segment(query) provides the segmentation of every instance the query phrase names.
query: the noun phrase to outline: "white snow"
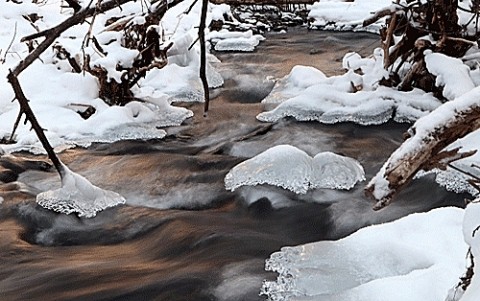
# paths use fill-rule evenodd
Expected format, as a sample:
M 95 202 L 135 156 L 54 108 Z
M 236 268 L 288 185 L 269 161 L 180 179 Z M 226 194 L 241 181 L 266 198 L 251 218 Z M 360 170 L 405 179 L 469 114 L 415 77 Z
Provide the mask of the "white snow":
M 253 186 L 263 184 L 267 184 L 284 188 L 292 191 L 298 194 L 305 194 L 308 190 L 318 188 L 341 189 L 350 189 L 359 181 L 363 181 L 365 178 L 363 168 L 356 160 L 329 152 L 325 152 L 317 154 L 313 158 L 303 151 L 293 146 L 287 145 L 279 145 L 269 149 L 254 157 L 243 162 L 232 168 L 225 178 L 225 186 L 227 190 L 233 191 L 242 186 Z
M 309 66 L 295 66 L 289 74 L 278 81 L 272 91 L 262 102 L 268 104 L 279 104 L 276 108 L 259 114 L 256 119 L 266 122 L 275 122 L 284 117 L 293 117 L 300 121 L 318 121 L 322 123 L 331 124 L 341 122 L 353 122 L 363 125 L 382 124 L 393 118 L 399 122 L 412 122 L 427 114 L 439 106 L 441 102 L 430 94 L 417 89 L 407 92 L 399 91 L 378 85 L 378 76 L 383 76 L 383 68 L 378 66 L 379 59 L 362 59 L 354 53 L 348 53 L 342 62 L 351 69 L 343 75 L 339 76 L 326 77 L 321 71 Z M 361 69 L 364 75 L 353 73 L 356 69 Z M 354 89 L 362 89 L 355 93 Z
M 93 142 L 109 142 L 121 139 L 142 139 L 163 138 L 167 133 L 159 127 L 180 125 L 184 120 L 193 116 L 192 111 L 170 105 L 175 101 L 203 101 L 203 88 L 198 77 L 199 61 L 199 46 L 195 45 L 190 51 L 186 50 L 195 40 L 197 34 L 198 16 L 201 4 L 197 3 L 189 15 L 183 14 L 193 1 L 184 1 L 168 11 L 161 23 L 156 29 L 160 33 L 165 46 L 171 42 L 175 44 L 168 52 L 168 65 L 162 69 L 153 69 L 133 88 L 135 96 L 148 102 L 147 104 L 135 102 L 125 107 L 108 107 L 98 96 L 98 83 L 96 78 L 86 73 L 73 73 L 69 64 L 64 60 L 59 59 L 56 52 L 50 48 L 35 62 L 20 75 L 20 82 L 41 125 L 46 129 L 53 146 L 60 150 L 77 145 L 86 146 Z M 0 70 L 0 138 L 9 138 L 19 109 L 17 102 L 11 102 L 14 96 L 12 89 L 6 78 L 8 70 L 15 67 L 20 60 L 28 55 L 28 49 L 25 43 L 19 42 L 22 37 L 36 32 L 35 28 L 21 16 L 35 13 L 42 17 L 34 24 L 41 30 L 51 28 L 67 18 L 73 11 L 60 9 L 61 1 L 50 0 L 44 5 L 37 5 L 26 3 L 20 5 L 4 1 L 0 3 L 0 59 L 2 63 Z M 92 26 L 92 35 L 96 37 L 107 55 L 103 55 L 90 44 L 83 52 L 91 56 L 90 67 L 99 66 L 107 70 L 109 79 L 118 81 L 125 72 L 116 67 L 120 66 L 126 68 L 131 67 L 131 60 L 139 55 L 138 51 L 128 49 L 122 46 L 122 33 L 103 26 L 108 18 L 119 14 L 124 17 L 115 23 L 126 22 L 130 24 L 140 24 L 145 21 L 142 15 L 142 3 L 128 3 L 121 7 L 97 16 Z M 58 40 L 56 44 L 64 47 L 79 64 L 83 64 L 82 44 L 90 25 L 86 23 L 68 29 Z M 43 152 L 37 139 L 30 129 L 30 125 L 25 125 L 21 122 L 14 139 L 17 143 L 3 147 L 6 152 L 26 150 L 36 153 Z M 209 86 L 213 88 L 223 85 L 223 78 L 210 64 L 207 68 Z M 228 14 L 229 6 L 210 5 L 209 10 L 215 18 Z M 81 111 L 90 106 L 94 107 L 97 112 L 85 121 L 76 111 Z M 209 61 L 214 61 L 214 57 L 209 57 Z
M 293 247 L 285 247 L 279 252 L 272 254 L 266 263 L 266 269 L 279 273 L 277 281 L 265 282 L 261 293 L 268 295 L 269 300 L 376 301 L 413 301 L 444 300 L 448 291 L 465 271 L 465 256 L 468 248 L 462 238 L 462 221 L 464 214 L 462 209 L 454 208 L 440 208 L 427 213 L 414 214 L 390 223 L 364 228 L 345 238 L 337 241 L 324 241 Z M 467 209 L 466 219 L 469 214 Z M 478 214 L 476 220 L 478 225 Z
M 37 195 L 37 203 L 41 206 L 47 209 L 66 214 L 76 213 L 80 217 L 86 217 L 88 218 L 95 217 L 99 211 L 125 203 L 125 198 L 118 194 L 112 191 L 100 189 L 99 187 L 95 186 L 82 176 L 75 173 L 70 170 L 64 165 L 61 177 L 61 188 L 44 192 Z
M 425 53 L 425 63 L 430 73 L 436 76 L 436 85 L 439 87 L 443 87 L 443 94 L 447 99 L 452 100 L 473 89 L 475 85 L 470 75 L 470 68 L 459 59 L 450 57 L 440 53 L 434 53 L 428 49 Z
M 480 247 L 480 237 L 479 233 L 480 225 L 480 204 L 478 199 L 467 206 L 463 223 L 463 232 L 464 238 L 467 244 L 471 247 L 471 251 L 474 257 L 474 275 L 470 284 L 466 291 L 460 300 L 463 301 L 475 301 L 479 299 L 480 293 Z
M 259 42 L 265 39 L 262 35 L 254 35 L 251 30 L 244 32 L 233 32 L 223 29 L 224 30 L 210 32 L 207 37 L 214 46 L 215 51 L 236 51 L 249 52 L 254 51 Z
M 364 20 L 368 18 L 373 13 L 381 8 L 390 6 L 392 4 L 392 0 L 358 0 L 354 1 L 322 0 L 313 4 L 310 10 L 308 17 L 314 19 L 314 21 L 311 25 L 321 27 L 328 30 L 334 29 L 337 30 L 347 30 L 362 29 L 361 26 Z M 382 20 L 362 30 L 377 31 L 381 28 L 383 20 Z

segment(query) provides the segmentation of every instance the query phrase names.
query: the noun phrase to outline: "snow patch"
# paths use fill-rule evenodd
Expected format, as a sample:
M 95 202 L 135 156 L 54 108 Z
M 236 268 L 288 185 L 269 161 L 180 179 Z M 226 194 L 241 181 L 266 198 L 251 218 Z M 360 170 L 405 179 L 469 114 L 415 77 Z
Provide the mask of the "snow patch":
M 470 75 L 470 68 L 464 64 L 462 60 L 445 55 L 441 53 L 434 53 L 430 50 L 425 50 L 425 61 L 428 71 L 432 74 L 436 76 L 436 87 L 443 87 L 443 94 L 447 99 L 452 100 L 475 88 L 475 85 Z

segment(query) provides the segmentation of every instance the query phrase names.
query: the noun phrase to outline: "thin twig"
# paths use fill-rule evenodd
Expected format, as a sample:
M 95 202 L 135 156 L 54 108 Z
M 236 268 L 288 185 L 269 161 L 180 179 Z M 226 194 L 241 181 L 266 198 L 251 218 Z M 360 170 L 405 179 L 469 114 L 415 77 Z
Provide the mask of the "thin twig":
M 14 29 L 14 33 L 10 42 L 4 54 L 4 59 L 3 57 L 2 63 L 6 61 L 7 54 L 8 54 L 10 49 L 12 46 L 17 34 L 17 22 L 15 22 Z

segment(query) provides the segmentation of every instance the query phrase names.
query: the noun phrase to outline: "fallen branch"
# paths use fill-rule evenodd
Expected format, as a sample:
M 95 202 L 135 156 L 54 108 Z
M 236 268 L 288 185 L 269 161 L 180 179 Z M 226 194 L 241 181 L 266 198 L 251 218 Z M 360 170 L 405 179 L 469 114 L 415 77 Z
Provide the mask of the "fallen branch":
M 376 22 L 382 18 L 391 15 L 395 14 L 400 11 L 403 11 L 404 9 L 403 7 L 397 4 L 398 5 L 392 5 L 375 12 L 372 16 L 364 20 L 362 26 L 365 27 L 370 25 Z
M 374 209 L 378 210 L 388 205 L 393 199 L 395 194 L 411 181 L 417 172 L 421 170 L 426 170 L 448 164 L 453 161 L 473 154 L 475 152 L 460 153 L 458 148 L 445 153 L 444 149 L 457 140 L 480 128 L 480 104 L 478 100 L 480 90 L 476 88 L 452 102 L 448 102 L 430 114 L 435 114 L 418 120 L 412 128 L 408 138 L 389 158 L 382 169 L 370 182 L 365 189 L 366 194 L 375 199 L 377 203 Z

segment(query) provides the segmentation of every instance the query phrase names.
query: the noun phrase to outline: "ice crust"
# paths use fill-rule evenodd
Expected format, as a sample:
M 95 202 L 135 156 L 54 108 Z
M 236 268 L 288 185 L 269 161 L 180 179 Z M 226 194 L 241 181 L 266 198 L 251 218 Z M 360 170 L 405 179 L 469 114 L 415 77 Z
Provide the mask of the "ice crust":
M 358 59 L 353 62 L 356 57 L 348 53 L 349 59 L 344 60 L 344 64 L 352 67 L 351 71 L 341 76 L 326 77 L 321 71 L 309 66 L 294 66 L 289 75 L 279 80 L 275 85 L 272 92 L 261 102 L 267 104 L 279 104 L 274 109 L 258 114 L 257 119 L 264 122 L 275 122 L 286 117 L 292 117 L 299 121 L 316 121 L 327 124 L 332 124 L 342 122 L 352 122 L 363 125 L 375 125 L 384 123 L 392 119 L 398 122 L 412 122 L 426 115 L 442 104 L 440 101 L 430 94 L 417 89 L 407 92 L 403 92 L 384 87 L 365 86 L 365 79 L 370 73 L 363 76 L 353 73 L 354 70 L 362 66 L 371 72 L 376 72 L 376 67 L 364 67 L 376 63 L 368 60 L 362 62 Z M 353 87 L 361 87 L 364 89 L 354 93 Z
M 329 152 L 319 153 L 313 158 L 303 151 L 295 147 L 288 145 L 280 145 L 271 148 L 252 158 L 243 162 L 232 168 L 225 178 L 225 186 L 227 190 L 233 191 L 242 186 L 253 186 L 263 184 L 278 186 L 299 194 L 305 194 L 308 190 L 317 188 L 340 189 L 350 189 L 359 181 L 363 181 L 365 178 L 363 168 L 356 160 Z
M 208 36 L 208 38 L 214 46 L 215 51 L 231 51 L 250 52 L 254 51 L 256 47 L 259 43 L 265 39 L 262 35 L 254 35 L 251 30 L 244 32 L 232 32 L 224 29 L 217 32 L 211 32 Z
M 444 300 L 449 288 L 458 281 L 458 277 L 464 272 L 465 255 L 468 247 L 462 239 L 462 228 L 463 210 L 458 208 L 440 208 L 427 213 L 414 214 L 390 223 L 364 228 L 345 238 L 337 241 L 324 241 L 293 247 L 285 247 L 270 256 L 266 263 L 266 270 L 277 272 L 279 275 L 276 281 L 265 281 L 261 293 L 267 296 L 270 301 L 291 300 L 351 301 L 397 301 Z M 478 225 L 478 215 L 476 220 Z
M 61 181 L 61 188 L 44 192 L 38 194 L 36 200 L 39 205 L 47 209 L 66 214 L 76 213 L 79 217 L 94 218 L 99 211 L 122 204 L 126 202 L 125 198 L 118 194 L 112 191 L 102 189 L 92 184 L 85 178 L 80 175 L 73 172 L 63 165 Z

